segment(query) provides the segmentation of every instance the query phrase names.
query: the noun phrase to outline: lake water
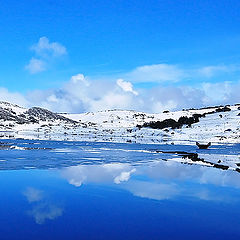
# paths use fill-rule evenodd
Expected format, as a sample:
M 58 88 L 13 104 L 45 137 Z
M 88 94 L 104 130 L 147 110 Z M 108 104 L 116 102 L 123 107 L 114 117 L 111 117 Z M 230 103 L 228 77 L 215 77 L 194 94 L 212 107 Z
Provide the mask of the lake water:
M 232 166 L 231 158 L 238 159 L 239 145 L 215 146 L 208 150 L 197 150 L 195 146 L 167 145 L 122 144 L 104 143 L 76 142 L 35 141 L 25 140 L 1 140 L 0 150 L 0 228 L 1 240 L 12 239 L 127 239 L 240 239 L 240 173 L 233 169 L 225 170 L 193 164 L 184 164 L 180 161 L 181 157 L 173 152 L 181 151 L 201 154 L 209 159 L 213 156 L 214 161 L 219 158 L 227 157 Z

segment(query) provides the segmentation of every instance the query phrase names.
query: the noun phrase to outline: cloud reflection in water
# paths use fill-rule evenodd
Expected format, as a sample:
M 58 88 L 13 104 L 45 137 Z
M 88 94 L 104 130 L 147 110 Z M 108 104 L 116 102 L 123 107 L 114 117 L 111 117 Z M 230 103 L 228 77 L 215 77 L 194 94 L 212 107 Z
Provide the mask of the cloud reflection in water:
M 70 167 L 62 170 L 61 175 L 71 184 L 77 187 L 81 186 L 83 184 L 93 183 L 108 184 L 130 192 L 135 196 L 157 200 L 181 198 L 196 198 L 201 200 L 214 201 L 229 201 L 234 200 L 224 191 L 219 192 L 216 188 L 229 188 L 233 189 L 240 188 L 240 174 L 237 172 L 229 170 L 225 171 L 209 167 L 194 165 L 188 165 L 175 162 L 156 161 L 151 163 L 132 167 L 131 164 L 121 163 L 97 165 L 82 165 Z
M 121 182 L 128 181 L 133 173 L 137 170 L 129 164 L 121 163 L 115 163 L 113 164 L 91 165 L 82 165 L 69 167 L 62 170 L 62 176 L 67 179 L 69 183 L 77 187 L 79 187 L 84 183 L 113 183 L 120 184 Z
M 63 208 L 57 206 L 48 199 L 46 194 L 44 194 L 44 191 L 32 187 L 28 187 L 23 193 L 27 200 L 31 205 L 31 210 L 28 211 L 28 214 L 33 217 L 36 223 L 39 224 L 44 224 L 46 220 L 53 220 L 61 216 L 63 212 Z

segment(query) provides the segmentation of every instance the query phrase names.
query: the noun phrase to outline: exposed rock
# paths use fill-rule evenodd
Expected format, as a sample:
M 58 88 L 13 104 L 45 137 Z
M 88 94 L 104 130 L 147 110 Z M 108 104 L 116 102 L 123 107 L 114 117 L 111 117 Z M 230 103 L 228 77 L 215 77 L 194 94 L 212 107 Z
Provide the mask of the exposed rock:
M 11 110 L 7 110 L 2 108 L 1 106 L 0 109 L 0 119 L 3 119 L 5 121 L 13 121 L 21 123 L 26 123 L 27 121 L 23 118 L 21 116 L 17 116 L 16 113 L 15 113 Z
M 11 109 L 11 107 L 19 108 L 23 111 L 25 109 L 18 107 L 20 106 L 9 104 L 11 103 L 0 102 L 0 103 L 2 107 L 0 107 L 0 120 L 8 121 L 12 121 L 18 124 L 20 124 L 39 123 L 39 121 L 54 121 L 58 120 L 62 121 L 66 123 L 75 123 L 77 122 L 73 120 L 52 112 L 48 110 L 42 108 L 36 107 L 31 108 L 22 113 L 18 114 Z
M 25 114 L 29 116 L 29 120 L 31 117 L 31 121 L 38 120 L 42 121 L 53 120 L 59 120 L 71 123 L 75 123 L 76 122 L 63 116 L 57 114 L 45 109 L 38 107 L 33 107 L 26 111 Z

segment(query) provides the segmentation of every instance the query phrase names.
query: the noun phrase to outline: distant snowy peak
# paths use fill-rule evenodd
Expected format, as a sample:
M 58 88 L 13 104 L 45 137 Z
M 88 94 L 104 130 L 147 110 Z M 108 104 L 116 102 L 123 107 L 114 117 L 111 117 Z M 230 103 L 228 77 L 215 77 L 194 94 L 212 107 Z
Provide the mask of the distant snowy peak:
M 5 110 L 8 111 L 13 111 L 11 112 L 17 115 L 22 113 L 26 111 L 28 109 L 19 106 L 15 104 L 10 103 L 8 102 L 0 101 L 0 108 Z
M 5 108 L 5 107 L 14 108 L 12 107 L 20 108 L 24 108 L 19 106 L 18 105 L 3 101 L 0 101 L 0 107 Z
M 69 119 L 63 116 L 45 109 L 38 107 L 33 107 L 29 109 L 21 107 L 17 105 L 6 102 L 0 102 L 0 120 L 3 120 L 4 122 L 9 121 L 14 122 L 18 124 L 39 123 L 39 121 L 60 121 L 68 123 L 75 123 L 75 121 L 71 119 Z

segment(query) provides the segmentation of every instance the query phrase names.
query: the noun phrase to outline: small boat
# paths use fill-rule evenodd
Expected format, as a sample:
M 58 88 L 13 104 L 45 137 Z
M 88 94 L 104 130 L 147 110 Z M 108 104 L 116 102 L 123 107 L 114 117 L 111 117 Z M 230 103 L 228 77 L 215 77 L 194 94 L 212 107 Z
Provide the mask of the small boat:
M 211 146 L 211 142 L 210 142 L 207 144 L 201 144 L 197 142 L 196 141 L 196 145 L 197 145 L 199 149 L 206 149 Z

